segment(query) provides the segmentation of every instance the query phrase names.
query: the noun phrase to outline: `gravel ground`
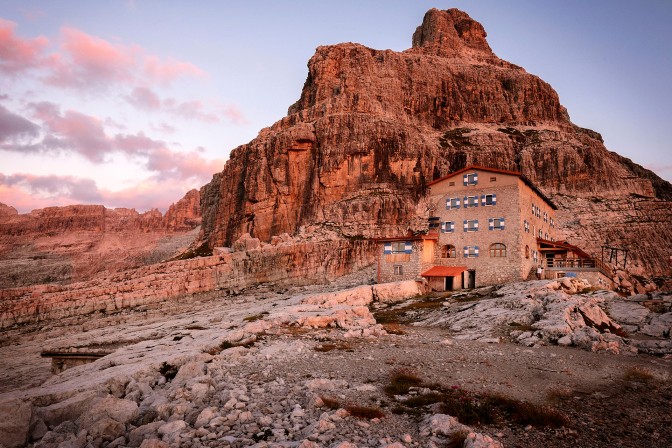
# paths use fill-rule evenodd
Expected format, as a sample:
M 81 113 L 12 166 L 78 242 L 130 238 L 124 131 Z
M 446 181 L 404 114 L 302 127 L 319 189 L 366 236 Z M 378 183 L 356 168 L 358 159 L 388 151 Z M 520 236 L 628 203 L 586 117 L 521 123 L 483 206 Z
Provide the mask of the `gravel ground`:
M 435 309 L 433 304 L 400 316 L 383 307 L 373 311 L 391 334 L 362 338 L 345 337 L 343 330 L 287 328 L 261 334 L 253 345 L 228 348 L 205 359 L 202 367 L 184 365 L 172 383 L 169 374 L 149 382 L 149 388 L 130 382 L 115 395 L 125 401 L 134 400 L 140 405 L 140 416 L 126 424 L 125 434 L 110 440 L 83 433 L 72 423 L 66 428 L 51 428 L 35 446 L 54 447 L 69 440 L 72 446 L 138 446 L 142 432 L 151 429 L 170 446 L 194 447 L 245 446 L 331 446 L 346 441 L 358 446 L 454 446 L 449 438 L 427 433 L 427 417 L 445 412 L 441 404 L 445 397 L 460 397 L 464 406 L 481 403 L 489 396 L 505 397 L 517 403 L 527 403 L 536 414 L 549 409 L 559 411 L 547 419 L 548 425 L 526 423 L 494 409 L 491 422 L 470 422 L 471 430 L 488 435 L 508 447 L 609 447 L 672 446 L 672 359 L 647 355 L 596 353 L 571 347 L 547 346 L 527 347 L 509 342 L 491 343 L 459 339 L 447 328 L 414 325 Z M 13 329 L 1 334 L 0 392 L 27 390 L 50 377 L 48 361 L 39 358 L 39 351 L 50 344 L 84 345 L 88 341 L 117 341 L 119 345 L 168 340 L 177 345 L 193 338 L 211 321 L 225 329 L 268 309 L 277 309 L 292 296 L 365 283 L 371 275 L 367 270 L 329 285 L 288 289 L 263 286 L 234 297 L 222 297 L 212 293 L 153 308 L 69 320 Z M 402 372 L 416 381 L 408 391 L 390 393 L 392 378 Z M 202 415 L 212 412 L 215 419 Z

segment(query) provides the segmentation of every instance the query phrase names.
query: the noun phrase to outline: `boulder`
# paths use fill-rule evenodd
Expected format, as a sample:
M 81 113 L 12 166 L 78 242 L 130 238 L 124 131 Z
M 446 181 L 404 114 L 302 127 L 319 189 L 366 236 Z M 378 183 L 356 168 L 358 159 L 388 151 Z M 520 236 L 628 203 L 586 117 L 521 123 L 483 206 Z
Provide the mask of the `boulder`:
M 0 402 L 0 443 L 9 448 L 21 447 L 27 443 L 28 439 L 30 424 L 33 408 L 32 403 L 18 399 L 8 399 Z
M 385 303 L 395 303 L 404 301 L 417 296 L 426 292 L 424 287 L 418 282 L 412 280 L 406 281 L 386 283 L 373 285 L 373 299 L 378 302 Z
M 463 443 L 462 448 L 503 448 L 502 443 L 494 440 L 490 437 L 483 434 L 470 432 L 467 436 Z

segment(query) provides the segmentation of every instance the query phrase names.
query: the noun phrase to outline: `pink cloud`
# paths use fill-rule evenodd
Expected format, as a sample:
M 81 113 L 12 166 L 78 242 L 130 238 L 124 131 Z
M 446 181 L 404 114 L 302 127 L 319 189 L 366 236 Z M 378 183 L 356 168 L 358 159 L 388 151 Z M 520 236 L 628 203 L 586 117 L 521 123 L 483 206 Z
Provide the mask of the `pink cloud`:
M 25 118 L 12 112 L 0 105 L 0 143 L 11 142 L 25 138 L 33 138 L 39 136 L 39 126 Z
M 46 82 L 63 87 L 87 88 L 96 85 L 106 85 L 116 83 L 152 83 L 169 84 L 179 78 L 186 77 L 201 77 L 206 75 L 203 70 L 188 62 L 161 59 L 157 56 L 149 54 L 139 46 L 116 44 L 73 28 L 62 28 L 61 33 L 61 53 L 52 56 L 50 63 L 51 72 Z
M 204 159 L 198 151 L 182 152 L 175 152 L 164 148 L 153 152 L 148 156 L 146 167 L 148 170 L 156 172 L 162 177 L 186 180 L 187 179 L 193 179 L 202 182 L 208 181 L 215 172 L 221 171 L 224 163 L 223 159 Z
M 49 41 L 46 37 L 40 36 L 33 39 L 22 39 L 14 34 L 16 24 L 0 18 L 0 71 L 12 75 L 37 67 L 42 63 L 42 53 L 49 43 Z
M 233 105 L 228 105 L 224 107 L 222 112 L 224 116 L 225 116 L 232 122 L 236 124 L 247 124 L 248 122 L 247 118 L 246 118 L 241 110 L 237 106 Z
M 99 204 L 112 208 L 121 207 L 134 208 L 142 212 L 148 210 L 156 208 L 164 212 L 169 206 L 180 198 L 195 185 L 174 179 L 147 179 L 129 188 L 117 191 L 113 191 L 99 188 L 94 180 L 69 176 L 57 176 L 53 175 L 41 176 L 26 174 L 5 175 L 0 172 L 0 202 L 13 206 L 21 213 L 26 213 L 32 210 L 52 206 L 61 206 L 77 204 Z
M 161 108 L 162 102 L 158 95 L 150 89 L 146 87 L 135 87 L 130 95 L 126 96 L 125 99 L 131 104 L 139 109 L 148 110 L 156 110 Z
M 220 122 L 220 116 L 226 118 L 236 124 L 245 124 L 247 121 L 242 112 L 237 106 L 233 105 L 219 106 L 215 112 L 208 110 L 208 106 L 199 100 L 194 100 L 181 102 L 172 98 L 161 99 L 153 90 L 147 87 L 135 87 L 130 94 L 124 97 L 127 102 L 141 110 L 165 113 L 183 118 L 201 121 L 208 123 L 216 123 Z

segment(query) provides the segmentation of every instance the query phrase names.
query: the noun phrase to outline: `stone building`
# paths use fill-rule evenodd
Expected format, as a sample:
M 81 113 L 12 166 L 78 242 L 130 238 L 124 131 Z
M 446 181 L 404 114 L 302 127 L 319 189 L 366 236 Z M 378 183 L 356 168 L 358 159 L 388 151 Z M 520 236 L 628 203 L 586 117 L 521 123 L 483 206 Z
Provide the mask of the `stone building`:
M 518 172 L 475 166 L 471 166 L 429 183 L 428 195 L 432 208 L 426 235 L 379 239 L 378 268 L 378 281 L 425 277 L 434 290 L 449 290 L 499 284 L 527 279 L 536 275 L 540 267 L 544 277 L 555 276 L 552 271 L 558 266 L 567 266 L 567 262 L 553 261 L 569 254 L 582 259 L 592 259 L 578 248 L 572 251 L 566 243 L 554 243 L 558 240 L 555 213 L 557 207 L 530 180 Z M 594 263 L 592 271 L 599 271 Z M 568 275 L 566 268 L 561 275 Z M 587 266 L 588 262 L 576 263 Z

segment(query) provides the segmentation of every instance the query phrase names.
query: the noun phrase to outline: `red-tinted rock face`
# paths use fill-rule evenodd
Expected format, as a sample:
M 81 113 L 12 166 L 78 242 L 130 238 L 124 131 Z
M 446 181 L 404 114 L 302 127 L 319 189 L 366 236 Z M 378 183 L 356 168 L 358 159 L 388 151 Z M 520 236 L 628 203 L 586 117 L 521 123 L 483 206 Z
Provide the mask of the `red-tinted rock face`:
M 588 252 L 597 252 L 605 240 L 634 250 L 636 271 L 657 274 L 669 272 L 667 258 L 672 236 L 672 186 L 651 172 L 614 153 L 607 151 L 599 134 L 573 125 L 556 92 L 545 82 L 521 68 L 495 57 L 486 41 L 484 28 L 464 13 L 455 9 L 447 11 L 430 10 L 413 36 L 413 48 L 403 52 L 381 51 L 350 43 L 318 48 L 308 64 L 309 73 L 299 100 L 289 108 L 288 116 L 261 132 L 253 141 L 234 150 L 223 171 L 201 190 L 203 214 L 202 238 L 211 246 L 228 245 L 245 232 L 266 241 L 276 234 L 294 231 L 303 224 L 321 224 L 340 231 L 345 236 L 372 236 L 396 234 L 424 226 L 417 205 L 427 182 L 471 164 L 521 171 L 560 203 L 566 234 L 583 243 Z M 637 219 L 638 234 L 622 232 L 623 220 Z M 641 235 L 650 240 L 646 251 L 639 251 Z M 641 210 L 656 212 L 654 222 L 639 214 Z M 576 210 L 574 198 L 586 199 L 583 208 Z M 638 201 L 626 200 L 633 194 Z M 592 219 L 574 219 L 584 215 Z
M 176 203 L 171 205 L 167 211 L 163 219 L 165 228 L 172 230 L 190 230 L 201 224 L 200 194 L 198 190 L 192 189 L 181 199 Z
M 164 217 L 158 209 L 139 214 L 135 209 L 118 208 L 109 210 L 100 205 L 79 205 L 39 209 L 27 214 L 19 214 L 11 207 L 0 203 L 0 288 L 30 285 L 38 283 L 66 283 L 78 280 L 86 280 L 101 272 L 110 272 L 153 263 L 167 259 L 185 249 L 194 239 L 193 231 L 200 223 L 199 192 L 193 190 L 170 208 Z

